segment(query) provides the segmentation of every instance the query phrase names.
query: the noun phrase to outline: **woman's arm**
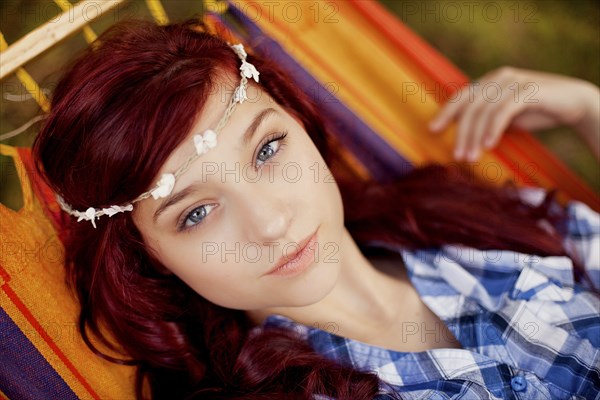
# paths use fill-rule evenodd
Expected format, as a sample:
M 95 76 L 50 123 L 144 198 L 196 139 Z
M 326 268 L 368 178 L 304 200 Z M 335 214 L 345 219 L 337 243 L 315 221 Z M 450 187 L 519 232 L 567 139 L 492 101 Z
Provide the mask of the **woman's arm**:
M 600 159 L 600 91 L 598 87 L 592 84 L 591 83 L 588 91 L 589 93 L 588 109 L 579 122 L 574 125 L 575 130 L 576 129 L 592 150 L 596 158 Z
M 532 130 L 544 129 L 565 125 L 573 127 L 590 147 L 596 157 L 600 160 L 600 89 L 591 83 L 571 77 L 510 67 L 502 67 L 485 75 L 478 81 L 462 89 L 463 93 L 454 96 L 458 101 L 449 100 L 430 123 L 430 129 L 435 133 L 442 132 L 453 120 L 457 121 L 457 140 L 454 157 L 458 160 L 465 159 L 472 161 L 478 159 L 482 149 L 490 149 L 496 146 L 505 130 L 512 125 L 523 129 Z

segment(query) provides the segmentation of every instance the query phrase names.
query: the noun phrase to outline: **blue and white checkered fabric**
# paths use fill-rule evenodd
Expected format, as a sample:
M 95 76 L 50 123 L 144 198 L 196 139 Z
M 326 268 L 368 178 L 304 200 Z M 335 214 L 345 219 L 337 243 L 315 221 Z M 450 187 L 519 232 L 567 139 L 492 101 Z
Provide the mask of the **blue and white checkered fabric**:
M 573 265 L 569 257 L 542 257 L 509 251 L 483 251 L 461 246 L 445 246 L 440 249 L 430 249 L 411 252 L 398 249 L 407 267 L 411 281 L 425 303 L 448 327 L 464 349 L 436 349 L 419 352 L 398 352 L 338 336 L 323 329 L 301 325 L 281 315 L 270 315 L 263 326 L 284 326 L 302 333 L 317 352 L 358 369 L 374 371 L 405 399 L 600 399 L 600 298 L 573 280 Z M 569 221 L 566 245 L 571 246 L 583 262 L 595 286 L 600 288 L 600 216 L 582 203 L 572 202 L 568 205 Z

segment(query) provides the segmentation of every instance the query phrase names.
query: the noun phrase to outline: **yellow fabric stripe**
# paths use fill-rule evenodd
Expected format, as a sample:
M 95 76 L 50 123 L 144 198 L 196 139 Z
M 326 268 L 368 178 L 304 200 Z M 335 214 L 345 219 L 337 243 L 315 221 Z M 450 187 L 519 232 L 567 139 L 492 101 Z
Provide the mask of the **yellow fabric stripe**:
M 146 0 L 146 4 L 153 17 L 158 24 L 163 25 L 168 24 L 169 20 L 164 8 L 160 0 Z
M 343 148 L 339 150 L 341 157 L 352 169 L 358 176 L 361 179 L 365 181 L 369 180 L 371 176 L 368 169 L 357 159 L 353 153 Z
M 97 39 L 97 36 L 93 30 L 87 25 L 85 25 L 82 29 L 85 38 L 88 43 L 91 43 Z M 61 8 L 63 12 L 67 12 L 74 7 L 73 6 L 68 0 L 67 0 L 54 0 L 55 3 Z
M 16 75 L 19 80 L 24 86 L 26 90 L 30 93 L 39 105 L 44 112 L 50 112 L 50 103 L 48 99 L 42 91 L 37 83 L 25 69 L 21 67 L 16 71 Z M 5 50 L 8 46 L 2 33 L 0 31 L 0 52 Z

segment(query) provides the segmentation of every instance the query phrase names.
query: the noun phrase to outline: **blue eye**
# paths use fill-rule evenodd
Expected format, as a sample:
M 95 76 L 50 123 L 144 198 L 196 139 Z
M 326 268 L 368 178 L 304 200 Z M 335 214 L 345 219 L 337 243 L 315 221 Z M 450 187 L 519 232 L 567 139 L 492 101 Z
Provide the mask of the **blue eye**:
M 274 137 L 269 139 L 268 138 L 266 143 L 262 146 L 260 151 L 256 156 L 257 162 L 258 167 L 263 164 L 275 155 L 279 151 L 282 146 L 281 141 L 288 135 L 287 131 L 278 134 Z
M 206 217 L 212 210 L 217 205 L 204 205 L 194 209 L 186 216 L 184 221 L 180 225 L 180 230 L 185 230 L 196 226 L 201 224 Z
M 284 145 L 281 141 L 287 136 L 288 132 L 286 131 L 274 135 L 270 138 L 266 139 L 264 144 L 259 148 L 261 149 L 256 156 L 257 166 L 260 166 L 273 157 L 279 152 Z M 201 225 L 205 219 L 218 204 L 207 204 L 195 208 L 189 213 L 185 217 L 178 225 L 178 231 L 187 231 L 195 228 Z

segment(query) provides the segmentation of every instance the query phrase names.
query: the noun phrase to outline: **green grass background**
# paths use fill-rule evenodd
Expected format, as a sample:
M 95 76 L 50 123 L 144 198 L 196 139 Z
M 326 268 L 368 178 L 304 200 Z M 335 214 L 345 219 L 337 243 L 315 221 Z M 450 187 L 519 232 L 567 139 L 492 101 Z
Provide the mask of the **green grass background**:
M 585 79 L 600 86 L 600 2 L 590 0 L 486 1 L 418 1 L 380 0 L 381 3 L 454 63 L 471 78 L 476 78 L 493 69 L 506 65 L 564 74 Z M 534 134 L 596 190 L 600 193 L 600 169 L 598 163 L 580 138 L 570 129 L 558 128 Z M 49 19 L 53 18 L 60 12 L 51 0 L 3 0 L 0 6 L 0 26 L 8 43 L 12 43 Z M 58 77 L 59 67 L 87 45 L 81 35 L 76 35 L 29 63 L 25 68 L 46 89 L 51 91 Z M 3 79 L 0 116 L 0 134 L 15 129 L 40 112 L 39 107 L 32 99 L 16 103 L 6 97 L 27 95 L 14 76 Z M 20 194 L 15 184 L 15 170 L 6 158 L 0 156 L 0 201 L 15 209 L 21 206 Z M 167 12 L 172 20 L 182 19 L 202 10 L 198 0 L 162 0 Z M 132 1 L 119 12 L 119 16 L 151 17 L 143 1 Z M 20 146 L 30 145 L 36 133 L 35 125 L 25 133 L 2 143 Z M 114 12 L 90 24 L 96 32 L 101 32 L 117 19 Z

